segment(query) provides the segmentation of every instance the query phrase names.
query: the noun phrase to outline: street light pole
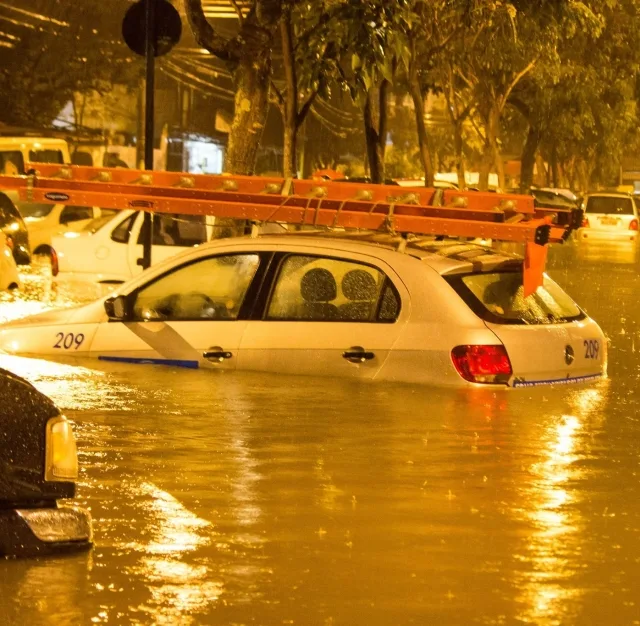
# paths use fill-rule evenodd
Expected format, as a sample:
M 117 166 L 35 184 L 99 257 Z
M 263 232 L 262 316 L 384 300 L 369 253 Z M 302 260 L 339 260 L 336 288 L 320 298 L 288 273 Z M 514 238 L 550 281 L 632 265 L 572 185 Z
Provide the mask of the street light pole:
M 155 85 L 155 57 L 165 55 L 179 42 L 182 30 L 180 16 L 176 8 L 167 0 L 137 0 L 128 8 L 123 20 L 122 29 L 123 39 L 130 49 L 137 54 L 145 57 L 146 64 L 145 83 L 144 130 L 144 169 L 150 171 L 154 169 L 154 107 Z M 154 213 L 145 210 L 142 229 L 143 255 L 136 263 L 145 269 L 151 266 L 151 256 Z M 139 143 L 141 138 L 139 133 L 138 137 Z M 153 205 L 146 208 L 153 209 Z
M 145 82 L 145 125 L 144 154 L 144 165 L 146 170 L 153 170 L 154 138 L 155 62 L 155 38 L 156 16 L 156 0 L 145 0 L 145 59 L 146 63 Z M 151 257 L 152 237 L 154 214 L 147 211 L 144 215 L 142 230 L 143 236 L 143 257 L 138 261 L 145 269 L 151 266 Z

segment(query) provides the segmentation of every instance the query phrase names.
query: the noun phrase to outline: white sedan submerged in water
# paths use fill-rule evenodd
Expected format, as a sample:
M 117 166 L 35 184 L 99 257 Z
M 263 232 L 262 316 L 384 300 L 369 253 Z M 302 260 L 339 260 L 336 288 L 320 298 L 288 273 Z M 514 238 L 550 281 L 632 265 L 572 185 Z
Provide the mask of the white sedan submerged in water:
M 545 276 L 544 285 L 527 298 L 522 295 L 522 259 L 473 244 L 416 238 L 406 243 L 385 235 L 334 235 L 301 234 L 216 240 L 162 262 L 122 285 L 112 296 L 81 307 L 42 313 L 0 326 L 0 348 L 13 354 L 90 357 L 123 362 L 350 377 L 459 386 L 477 385 L 516 386 L 590 381 L 606 374 L 606 345 L 602 331 L 557 284 Z

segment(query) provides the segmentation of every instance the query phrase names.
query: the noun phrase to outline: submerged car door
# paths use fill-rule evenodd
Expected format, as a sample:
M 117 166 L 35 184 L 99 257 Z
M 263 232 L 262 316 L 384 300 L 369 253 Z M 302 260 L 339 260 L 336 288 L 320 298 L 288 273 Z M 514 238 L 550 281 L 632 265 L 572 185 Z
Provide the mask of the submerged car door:
M 212 227 L 208 226 L 207 215 L 187 215 L 158 213 L 153 216 L 152 245 L 151 257 L 153 265 L 190 248 L 207 242 Z M 131 277 L 139 274 L 143 268 L 138 262 L 143 256 L 143 219 L 144 215 L 141 211 L 137 218 L 129 240 L 128 261 Z
M 409 316 L 409 296 L 403 284 L 388 265 L 372 256 L 346 253 L 318 254 L 312 252 L 276 253 L 269 273 L 272 277 L 268 293 L 264 290 L 254 311 L 254 318 L 247 324 L 240 350 L 239 368 L 244 369 L 294 374 L 321 375 L 374 378 L 381 368 L 397 340 Z
M 110 321 L 100 325 L 91 346 L 92 354 L 104 360 L 165 364 L 187 367 L 209 367 L 228 370 L 236 368 L 241 339 L 250 314 L 256 290 L 265 271 L 267 255 L 249 252 L 204 256 L 174 268 L 125 296 L 125 321 Z

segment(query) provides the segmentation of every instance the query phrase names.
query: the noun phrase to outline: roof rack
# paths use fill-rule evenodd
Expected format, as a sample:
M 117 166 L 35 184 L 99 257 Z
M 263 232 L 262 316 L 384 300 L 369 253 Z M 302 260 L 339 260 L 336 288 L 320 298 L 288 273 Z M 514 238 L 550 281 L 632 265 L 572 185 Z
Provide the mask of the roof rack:
M 541 284 L 548 243 L 565 241 L 572 230 L 581 226 L 582 212 L 578 209 L 536 208 L 533 196 L 417 187 L 412 188 L 360 183 L 345 183 L 256 176 L 194 174 L 52 164 L 30 163 L 24 176 L 0 176 L 0 189 L 17 189 L 22 201 L 54 203 L 184 214 L 204 214 L 250 221 L 254 223 L 281 222 L 303 226 L 373 230 L 392 233 L 492 239 L 525 243 L 525 293 L 532 293 Z

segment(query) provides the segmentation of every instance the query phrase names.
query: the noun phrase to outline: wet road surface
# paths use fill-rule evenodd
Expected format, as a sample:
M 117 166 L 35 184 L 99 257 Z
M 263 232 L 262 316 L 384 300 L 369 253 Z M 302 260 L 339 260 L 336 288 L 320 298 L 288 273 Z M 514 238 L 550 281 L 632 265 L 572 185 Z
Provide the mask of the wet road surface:
M 640 624 L 640 418 L 637 407 L 640 366 L 640 281 L 636 254 L 569 248 L 553 250 L 550 273 L 600 323 L 610 340 L 609 379 L 590 386 L 527 389 L 510 392 L 452 391 L 405 385 L 186 370 L 88 361 L 57 362 L 0 355 L 0 365 L 21 374 L 54 399 L 75 425 L 82 467 L 78 503 L 90 509 L 94 518 L 96 548 L 88 554 L 48 560 L 0 561 L 0 624 L 129 624 L 270 624 L 332 625 L 470 624 L 613 625 Z M 41 302 L 0 300 L 0 317 L 10 317 L 54 304 L 70 304 L 74 298 L 50 292 L 29 279 L 26 291 Z

